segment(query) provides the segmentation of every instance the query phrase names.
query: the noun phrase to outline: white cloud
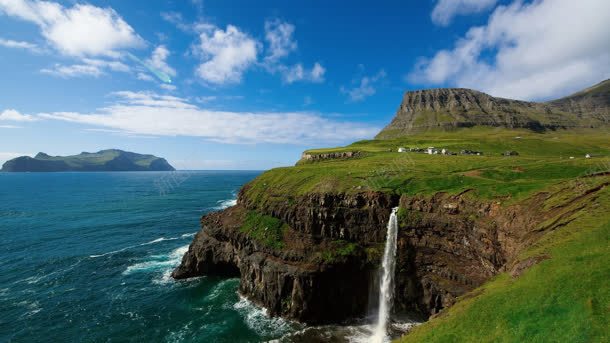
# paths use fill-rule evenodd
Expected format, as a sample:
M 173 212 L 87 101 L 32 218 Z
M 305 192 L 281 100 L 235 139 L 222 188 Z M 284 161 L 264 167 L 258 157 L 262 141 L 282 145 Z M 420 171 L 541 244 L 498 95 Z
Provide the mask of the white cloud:
M 67 78 L 89 76 L 98 77 L 105 74 L 105 70 L 109 70 L 119 72 L 127 72 L 130 70 L 128 66 L 121 62 L 117 61 L 111 61 L 98 59 L 84 58 L 80 64 L 66 65 L 56 64 L 51 68 L 47 68 L 41 69 L 41 72 L 47 74 Z
M 93 113 L 59 112 L 38 114 L 37 117 L 52 120 L 58 120 L 79 123 L 110 130 L 119 130 L 129 134 L 160 136 L 186 136 L 201 137 L 212 141 L 242 144 L 261 143 L 296 144 L 311 144 L 338 143 L 371 137 L 378 132 L 378 128 L 363 124 L 331 120 L 314 113 L 292 112 L 238 112 L 203 109 L 189 103 L 183 98 L 146 92 L 124 92 L 113 93 L 119 99 L 111 106 L 99 109 Z
M 295 26 L 289 23 L 276 19 L 265 21 L 265 39 L 268 43 L 267 52 L 262 65 L 267 71 L 273 74 L 278 73 L 281 75 L 283 82 L 289 84 L 300 81 L 320 83 L 325 81 L 324 77 L 326 70 L 318 61 L 309 70 L 301 63 L 290 65 L 281 62 L 281 60 L 297 50 L 298 45 L 292 36 L 295 30 Z
M 434 84 L 448 84 L 478 89 L 497 96 L 533 100 L 562 96 L 593 84 L 610 77 L 610 40 L 607 35 L 610 30 L 610 2 L 603 0 L 542 0 L 526 4 L 518 0 L 508 6 L 499 6 L 490 17 L 485 26 L 471 28 L 464 37 L 457 40 L 453 49 L 438 51 L 431 59 L 422 59 L 408 77 L 411 82 Z
M 288 67 L 283 65 L 278 67 L 278 69 L 282 75 L 283 81 L 289 84 L 299 81 L 307 81 L 317 83 L 324 82 L 325 68 L 316 62 L 313 67 L 309 70 L 303 67 L 301 63 Z
M 160 71 L 170 76 L 175 77 L 176 75 L 176 70 L 168 65 L 166 61 L 170 54 L 170 52 L 164 45 L 160 45 L 156 47 L 151 56 L 146 62 L 151 66 Z
M 206 104 L 215 101 L 219 97 L 215 96 L 199 96 L 201 97 L 196 97 L 194 100 L 199 103 L 204 104 Z
M 370 76 L 364 76 L 357 82 L 357 86 L 351 88 L 341 87 L 340 90 L 342 94 L 347 94 L 351 102 L 356 102 L 361 101 L 370 96 L 374 95 L 376 92 L 376 84 L 386 77 L 386 73 L 384 70 L 380 70 L 379 72 L 374 75 Z
M 178 88 L 175 85 L 167 84 L 164 83 L 159 85 L 160 88 L 170 91 L 174 91 Z
M 281 21 L 277 19 L 265 21 L 265 38 L 269 45 L 268 50 L 268 55 L 264 58 L 268 62 L 274 62 L 288 55 L 297 49 L 297 42 L 293 40 L 292 36 L 295 30 L 294 25 Z
M 40 52 L 41 50 L 38 46 L 38 45 L 28 42 L 22 41 L 9 40 L 1 38 L 0 39 L 0 46 L 11 48 L 28 50 L 34 52 Z
M 243 73 L 257 60 L 258 45 L 256 41 L 248 35 L 232 25 L 228 25 L 226 30 L 216 28 L 200 33 L 200 42 L 194 49 L 203 57 L 203 61 L 196 70 L 196 74 L 205 81 L 212 84 L 220 85 L 241 82 Z
M 138 72 L 136 76 L 137 78 L 137 79 L 145 81 L 154 81 L 154 78 L 151 76 L 143 72 Z
M 456 16 L 482 12 L 492 8 L 497 2 L 497 0 L 438 0 L 431 14 L 431 18 L 434 23 L 438 25 L 445 26 L 449 25 L 452 19 Z
M 33 121 L 37 120 L 37 118 L 31 115 L 23 114 L 13 109 L 7 109 L 1 112 L 0 113 L 0 121 L 13 121 L 26 122 Z
M 69 8 L 64 7 L 58 3 L 34 0 L 0 0 L 0 12 L 38 25 L 44 38 L 52 46 L 64 55 L 75 56 L 117 56 L 119 50 L 141 46 L 144 44 L 142 38 L 136 34 L 132 27 L 127 23 L 111 8 L 102 8 L 87 4 L 77 4 Z

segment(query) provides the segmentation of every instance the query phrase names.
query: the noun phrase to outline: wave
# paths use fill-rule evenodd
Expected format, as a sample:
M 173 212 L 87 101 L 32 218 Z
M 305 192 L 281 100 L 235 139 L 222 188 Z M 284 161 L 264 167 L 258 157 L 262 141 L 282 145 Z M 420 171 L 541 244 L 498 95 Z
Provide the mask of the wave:
M 144 246 L 159 243 L 165 241 L 169 241 L 181 239 L 189 238 L 195 235 L 195 233 L 187 233 L 177 237 L 173 237 L 165 238 L 167 237 L 162 237 L 143 243 L 135 245 L 128 246 L 118 250 L 112 251 L 106 253 L 95 255 L 91 255 L 88 257 L 92 258 L 96 258 L 110 255 L 122 252 L 126 250 L 134 248 L 140 246 Z
M 259 307 L 244 297 L 240 295 L 240 300 L 232 306 L 243 318 L 247 326 L 261 336 L 281 336 L 293 330 L 292 323 L 280 317 L 269 317 L 266 308 Z
M 158 238 L 148 242 L 140 244 L 141 246 L 153 244 L 165 241 L 168 241 L 180 239 L 182 237 L 171 237 L 169 238 L 162 237 Z
M 206 295 L 205 300 L 208 301 L 215 301 L 218 297 L 228 295 L 233 295 L 237 286 L 239 282 L 239 278 L 230 278 L 232 279 L 227 279 L 220 282 L 213 287 L 210 292 Z
M 92 258 L 96 258 L 110 255 L 118 253 L 138 246 L 139 245 L 132 245 L 118 250 L 112 251 L 105 253 L 97 255 L 91 255 L 88 257 Z
M 237 200 L 236 198 L 232 198 L 232 199 L 221 200 L 216 203 L 220 204 L 213 208 L 216 210 L 221 210 L 225 209 L 229 207 L 235 206 L 237 204 Z
M 369 343 L 377 324 L 365 323 L 349 325 L 338 325 L 312 326 L 286 334 L 280 338 L 269 341 L 274 343 L 295 342 L 293 341 L 304 342 L 312 341 L 319 342 L 324 341 L 358 343 Z M 415 326 L 421 323 L 420 322 L 404 318 L 401 318 L 399 322 L 394 322 L 390 324 L 390 337 L 397 338 L 410 331 Z
M 152 255 L 148 261 L 140 262 L 127 267 L 123 274 L 126 275 L 136 272 L 149 271 L 154 271 L 162 269 L 171 271 L 172 269 L 180 263 L 183 256 L 188 250 L 189 245 L 185 245 L 175 249 L 168 254 L 156 255 Z

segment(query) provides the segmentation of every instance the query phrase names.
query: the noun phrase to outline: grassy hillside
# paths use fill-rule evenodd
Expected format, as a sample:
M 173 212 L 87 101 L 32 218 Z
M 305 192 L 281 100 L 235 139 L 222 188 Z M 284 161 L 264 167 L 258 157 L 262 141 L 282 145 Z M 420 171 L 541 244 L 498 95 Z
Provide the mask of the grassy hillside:
M 500 274 L 483 286 L 462 297 L 460 301 L 437 317 L 423 324 L 398 341 L 402 343 L 415 342 L 608 342 L 610 338 L 610 289 L 608 282 L 610 274 L 610 189 L 604 188 L 594 204 L 575 213 L 564 227 L 545 236 L 536 244 L 520 254 L 521 261 L 537 256 L 545 258 L 516 278 L 507 272 Z M 608 177 L 602 177 L 587 181 L 591 185 L 608 181 Z
M 361 141 L 345 147 L 306 151 L 312 155 L 334 152 L 361 151 L 360 157 L 347 159 L 328 159 L 314 162 L 303 160 L 294 167 L 272 169 L 258 177 L 248 190 L 248 196 L 262 203 L 269 201 L 283 201 L 299 194 L 328 192 L 341 193 L 352 193 L 370 190 L 402 194 L 432 194 L 438 192 L 458 193 L 468 189 L 474 189 L 479 197 L 488 198 L 502 197 L 509 201 L 515 201 L 553 184 L 610 169 L 610 133 L 598 130 L 562 131 L 539 133 L 523 130 L 489 129 L 478 128 L 447 132 L 431 132 L 390 140 Z M 483 151 L 483 156 L 459 155 L 455 156 L 433 155 L 418 153 L 397 153 L 398 147 L 425 147 L 447 148 L 455 153 L 465 149 Z M 504 151 L 517 151 L 519 156 L 501 156 Z M 586 159 L 585 154 L 592 154 L 592 158 Z
M 516 262 L 532 259 L 539 262 L 516 277 L 511 274 L 511 268 L 460 299 L 456 304 L 402 338 L 399 342 L 604 342 L 609 340 L 610 288 L 607 281 L 610 276 L 610 188 L 605 187 L 589 202 L 583 202 L 587 189 L 610 183 L 610 133 L 604 130 L 556 131 L 537 133 L 531 131 L 484 128 L 473 128 L 453 131 L 430 132 L 389 140 L 359 141 L 350 146 L 306 151 L 310 155 L 325 155 L 329 158 L 318 160 L 302 160 L 294 167 L 273 169 L 261 175 L 247 187 L 246 194 L 256 204 L 291 201 L 296 196 L 309 193 L 354 193 L 372 191 L 416 195 L 444 192 L 456 194 L 468 189 L 470 195 L 479 199 L 495 199 L 503 206 L 518 202 L 538 192 L 557 192 L 544 205 L 544 209 L 552 211 L 554 207 L 571 199 L 577 199 L 572 205 L 573 213 L 534 245 L 521 252 Z M 457 152 L 465 149 L 482 151 L 484 155 L 430 155 L 411 152 L 397 153 L 398 147 L 425 148 L 431 146 Z M 361 153 L 356 158 L 331 158 L 348 151 Z M 531 228 L 533 235 L 546 230 L 544 221 L 539 227 Z M 519 156 L 501 156 L 504 151 L 517 151 Z

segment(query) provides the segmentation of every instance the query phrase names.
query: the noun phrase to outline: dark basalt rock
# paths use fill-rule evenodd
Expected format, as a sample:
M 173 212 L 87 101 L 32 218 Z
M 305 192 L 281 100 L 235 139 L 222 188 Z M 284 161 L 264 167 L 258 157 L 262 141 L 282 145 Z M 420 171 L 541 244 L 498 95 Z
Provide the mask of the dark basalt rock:
M 500 271 L 509 270 L 517 253 L 562 221 L 556 219 L 569 215 L 571 198 L 547 211 L 543 209 L 544 200 L 552 196 L 545 193 L 537 195 L 519 205 L 504 207 L 498 203 L 473 199 L 467 192 L 457 195 L 437 194 L 433 196 L 401 197 L 373 192 L 354 194 L 312 194 L 300 197 L 293 203 L 279 203 L 265 208 L 250 201 L 242 189 L 237 206 L 202 217 L 202 230 L 195 237 L 181 263 L 172 274 L 173 278 L 180 279 L 203 275 L 240 276 L 239 292 L 256 303 L 267 308 L 269 313 L 313 324 L 342 322 L 348 319 L 367 315 L 369 310 L 376 307 L 378 283 L 378 270 L 385 240 L 386 225 L 392 207 L 400 203 L 398 244 L 394 310 L 399 311 L 416 311 L 426 316 L 433 315 L 452 305 L 458 297 L 472 290 Z M 246 214 L 252 210 L 281 219 L 290 226 L 284 236 L 284 245 L 280 250 L 267 247 L 240 230 Z M 327 260 L 319 257 L 332 250 L 337 240 L 356 243 L 360 247 L 346 257 Z M 584 197 L 595 198 L 596 188 L 584 193 Z M 548 222 L 550 218 L 557 218 L 550 224 L 539 228 L 539 223 Z

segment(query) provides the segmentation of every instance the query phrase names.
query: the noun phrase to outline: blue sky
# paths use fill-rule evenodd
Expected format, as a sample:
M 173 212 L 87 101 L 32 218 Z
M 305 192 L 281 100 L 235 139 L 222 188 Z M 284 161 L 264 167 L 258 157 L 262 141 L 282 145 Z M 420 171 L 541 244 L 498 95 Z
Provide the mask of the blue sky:
M 391 120 L 405 90 L 453 86 L 474 88 L 499 96 L 530 100 L 544 100 L 568 94 L 610 77 L 610 2 L 603 0 L 570 1 L 566 0 L 513 1 L 481 0 L 395 1 L 256 1 L 66 1 L 0 0 L 0 67 L 3 77 L 0 90 L 0 162 L 24 154 L 32 155 L 41 150 L 54 156 L 112 148 L 164 156 L 178 169 L 263 169 L 295 163 L 303 149 L 341 145 L 372 136 Z

